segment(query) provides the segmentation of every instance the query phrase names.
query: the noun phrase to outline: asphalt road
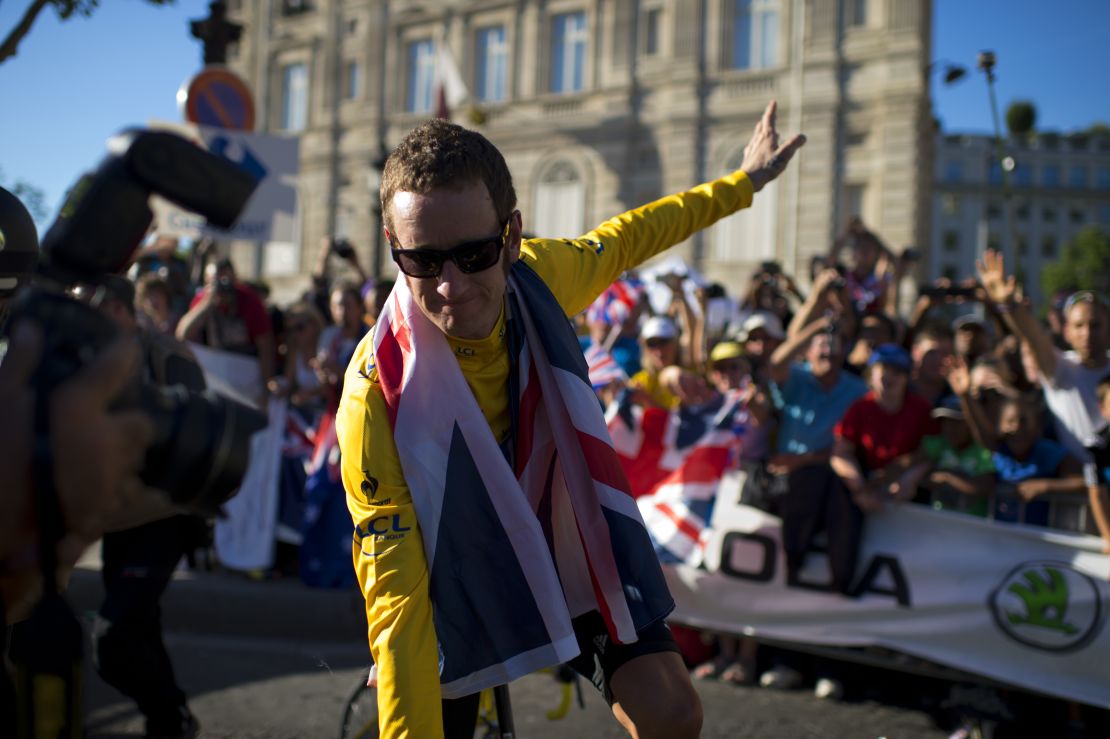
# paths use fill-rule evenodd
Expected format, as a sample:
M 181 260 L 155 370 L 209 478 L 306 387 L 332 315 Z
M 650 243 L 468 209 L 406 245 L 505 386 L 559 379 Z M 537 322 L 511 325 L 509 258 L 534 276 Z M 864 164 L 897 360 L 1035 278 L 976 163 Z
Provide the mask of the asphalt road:
M 364 647 L 357 643 L 321 643 L 180 633 L 167 637 L 180 682 L 190 696 L 190 703 L 208 738 L 283 739 L 337 736 L 344 700 L 361 677 Z M 904 739 L 948 736 L 922 711 L 870 700 L 837 703 L 815 699 L 810 691 L 783 692 L 706 682 L 698 685 L 706 717 L 703 737 L 899 737 Z M 544 714 L 559 705 L 560 691 L 551 676 L 533 675 L 511 686 L 517 735 L 526 739 L 556 737 L 626 737 L 592 686 L 584 685 L 585 710 L 573 707 L 564 720 L 548 721 Z M 91 669 L 87 669 L 86 694 L 89 738 L 141 737 L 143 724 L 133 705 L 100 680 Z

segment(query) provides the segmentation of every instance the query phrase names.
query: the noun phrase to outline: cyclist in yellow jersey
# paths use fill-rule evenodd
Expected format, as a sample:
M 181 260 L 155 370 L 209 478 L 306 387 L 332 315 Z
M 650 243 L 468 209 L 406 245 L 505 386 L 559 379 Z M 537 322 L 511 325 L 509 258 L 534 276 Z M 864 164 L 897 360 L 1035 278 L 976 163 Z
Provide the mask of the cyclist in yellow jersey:
M 797 135 L 780 145 L 773 101 L 756 127 L 738 172 L 624 213 L 575 240 L 522 239 L 522 223 L 509 173 L 499 152 L 480 135 L 437 120 L 415 129 L 389 158 L 383 175 L 381 198 L 387 235 L 413 303 L 444 336 L 494 438 L 501 444 L 513 441 L 514 411 L 509 390 L 512 368 L 506 333 L 506 291 L 511 267 L 518 259 L 535 271 L 567 317 L 579 313 L 622 273 L 752 202 L 752 195 L 782 172 L 805 138 Z M 369 643 L 378 674 L 379 723 L 382 737 L 471 736 L 478 696 L 441 701 L 440 681 L 444 655 L 432 620 L 439 605 L 433 603 L 424 537 L 393 431 L 390 405 L 379 379 L 373 336 L 365 337 L 348 368 L 336 423 L 342 452 L 342 476 L 355 529 L 352 557 L 366 602 Z M 581 655 L 571 663 L 602 688 L 619 722 L 635 737 L 696 737 L 701 727 L 701 704 L 662 619 L 637 630 L 635 642 L 616 643 L 597 610 L 585 614 L 571 613 Z M 442 419 L 426 418 L 429 428 Z

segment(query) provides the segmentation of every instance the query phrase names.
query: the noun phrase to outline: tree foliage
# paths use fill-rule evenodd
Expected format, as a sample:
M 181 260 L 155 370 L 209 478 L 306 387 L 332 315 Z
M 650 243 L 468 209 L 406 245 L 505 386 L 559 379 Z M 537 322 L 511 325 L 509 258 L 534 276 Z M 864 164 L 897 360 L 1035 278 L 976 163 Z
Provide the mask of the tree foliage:
M 47 5 L 52 6 L 61 20 L 66 20 L 74 15 L 91 16 L 99 4 L 99 0 L 32 0 L 18 22 L 7 34 L 0 43 L 0 64 L 16 55 L 20 43 L 29 32 L 38 16 Z M 172 4 L 173 0 L 144 0 L 155 5 L 161 5 Z
M 45 194 L 42 189 L 22 179 L 17 179 L 11 183 L 7 182 L 2 169 L 0 169 L 0 185 L 17 197 L 27 209 L 35 222 L 40 224 L 44 222 L 48 215 Z
M 1036 109 L 1032 101 L 1022 100 L 1011 102 L 1006 111 L 1006 124 L 1011 136 L 1015 138 L 1027 138 L 1034 130 L 1036 119 Z
M 1042 284 L 1045 295 L 1052 295 L 1060 291 L 1097 290 L 1110 295 L 1110 234 L 1097 227 L 1092 226 L 1080 231 L 1073 240 L 1065 245 L 1059 261 L 1044 268 L 1042 275 Z

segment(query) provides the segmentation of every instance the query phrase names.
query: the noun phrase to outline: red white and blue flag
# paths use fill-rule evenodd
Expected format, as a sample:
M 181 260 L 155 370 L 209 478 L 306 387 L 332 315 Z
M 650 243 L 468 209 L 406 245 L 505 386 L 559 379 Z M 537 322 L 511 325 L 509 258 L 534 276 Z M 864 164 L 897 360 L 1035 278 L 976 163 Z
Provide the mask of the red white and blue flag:
M 645 284 L 637 278 L 631 277 L 625 277 L 615 281 L 587 308 L 587 320 L 591 323 L 601 323 L 607 325 L 620 325 L 630 317 L 645 290 Z
M 376 325 L 373 356 L 404 475 L 412 496 L 428 564 L 434 626 L 441 653 L 441 689 L 446 698 L 463 696 L 575 657 L 580 652 L 570 619 L 596 609 L 601 614 L 611 638 L 624 644 L 636 641 L 637 631 L 665 616 L 673 607 L 660 566 L 608 434 L 602 412 L 588 380 L 586 364 L 572 327 L 549 289 L 530 267 L 517 261 L 509 279 L 507 334 L 511 363 L 509 378 L 515 433 L 508 444 L 499 444 L 466 382 L 446 336 L 422 314 L 403 280 L 397 283 Z
M 743 430 L 748 422 L 748 413 L 737 393 L 729 393 L 706 405 L 669 411 L 658 408 L 642 408 L 631 404 L 627 395 L 611 406 L 607 414 L 607 423 L 616 449 L 659 557 L 665 563 L 684 562 L 696 565 L 701 561 L 707 527 L 722 475 L 737 464 Z

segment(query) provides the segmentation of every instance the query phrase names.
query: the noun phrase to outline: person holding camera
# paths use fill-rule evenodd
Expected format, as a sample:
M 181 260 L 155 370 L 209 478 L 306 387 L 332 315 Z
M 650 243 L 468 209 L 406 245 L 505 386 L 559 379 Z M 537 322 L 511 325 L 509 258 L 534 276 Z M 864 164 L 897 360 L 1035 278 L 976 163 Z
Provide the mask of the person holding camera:
M 135 701 L 145 718 L 147 737 L 193 737 L 199 728 L 187 706 L 185 694 L 176 682 L 172 664 L 162 638 L 160 601 L 180 560 L 206 541 L 208 529 L 203 517 L 178 513 L 132 527 L 121 528 L 105 533 L 102 543 L 102 577 L 106 594 L 93 626 L 94 663 L 102 679 Z M 203 375 L 187 346 L 169 336 L 141 328 L 136 318 L 134 285 L 124 278 L 108 274 L 95 289 L 81 289 L 78 295 L 111 319 L 125 336 L 138 336 L 142 352 L 142 373 L 146 381 L 163 386 L 181 385 L 194 392 L 206 389 Z
M 354 246 L 349 240 L 335 236 L 321 238 L 316 265 L 311 274 L 312 288 L 303 295 L 303 299 L 314 304 L 324 317 L 334 324 L 330 304 L 334 279 L 332 272 L 333 257 L 340 266 L 354 272 L 354 282 L 359 286 L 364 286 L 372 282 L 360 264 Z
M 224 351 L 258 357 L 263 386 L 275 375 L 275 341 L 270 318 L 264 303 L 251 289 L 237 280 L 235 271 L 230 259 L 225 258 L 205 266 L 205 286 L 194 298 L 188 312 L 181 319 L 175 332 L 178 339 L 200 344 Z

